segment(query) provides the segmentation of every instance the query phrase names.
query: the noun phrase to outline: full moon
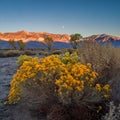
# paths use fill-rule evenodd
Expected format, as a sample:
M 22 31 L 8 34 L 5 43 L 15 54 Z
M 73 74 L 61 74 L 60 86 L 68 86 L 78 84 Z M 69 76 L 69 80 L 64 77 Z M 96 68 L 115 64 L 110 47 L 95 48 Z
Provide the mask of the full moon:
M 64 30 L 64 25 L 62 27 Z

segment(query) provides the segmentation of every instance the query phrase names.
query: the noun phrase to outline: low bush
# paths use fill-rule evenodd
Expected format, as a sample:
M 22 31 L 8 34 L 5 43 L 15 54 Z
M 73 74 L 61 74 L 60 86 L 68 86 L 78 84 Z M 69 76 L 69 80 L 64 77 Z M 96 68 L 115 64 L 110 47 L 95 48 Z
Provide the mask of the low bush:
M 25 61 L 29 61 L 33 59 L 32 58 L 31 56 L 24 55 L 20 55 L 18 58 L 18 60 L 16 62 L 18 66 L 21 66 Z
M 20 55 L 20 51 L 18 50 L 6 50 L 8 51 L 4 51 L 3 55 L 5 56 L 3 57 L 12 57 L 19 56 Z
M 13 104 L 20 102 L 24 102 L 24 103 L 29 105 L 31 108 L 35 108 L 41 110 L 41 109 L 49 115 L 49 120 L 51 120 L 54 116 L 55 115 L 51 113 L 55 111 L 56 107 L 52 107 L 56 104 L 59 108 L 61 105 L 60 111 L 57 113 L 62 115 L 62 113 L 60 113 L 65 111 L 61 110 L 64 108 L 69 111 L 63 115 L 69 118 L 72 114 L 72 118 L 84 120 L 86 120 L 87 115 L 82 116 L 78 116 L 82 112 L 82 108 L 86 108 L 83 111 L 92 116 L 89 120 L 92 120 L 93 118 L 92 114 L 94 113 L 94 119 L 96 116 L 96 120 L 97 119 L 99 115 L 97 113 L 100 103 L 102 102 L 104 103 L 110 96 L 110 94 L 111 90 L 109 85 L 107 84 L 101 84 L 96 81 L 98 74 L 97 72 L 93 70 L 90 63 L 82 64 L 79 57 L 76 53 L 72 54 L 67 53 L 63 55 L 52 55 L 45 58 L 40 59 L 40 60 L 36 57 L 37 58 L 33 58 L 29 61 L 25 61 L 21 63 L 23 63 L 17 71 L 17 72 L 14 76 L 12 82 L 10 83 L 11 87 L 10 94 L 9 92 L 8 98 L 8 102 L 6 103 Z M 76 110 L 78 113 L 76 117 L 75 116 L 74 110 Z M 64 120 L 61 118 L 57 119 L 55 120 Z M 56 118 L 60 117 L 56 116 Z
M 24 50 L 23 54 L 28 55 L 35 55 L 34 51 L 30 50 Z
M 49 54 L 49 52 L 45 51 L 40 51 L 39 54 L 40 55 L 48 56 Z
M 51 53 L 54 54 L 58 55 L 63 54 L 62 50 L 55 50 Z

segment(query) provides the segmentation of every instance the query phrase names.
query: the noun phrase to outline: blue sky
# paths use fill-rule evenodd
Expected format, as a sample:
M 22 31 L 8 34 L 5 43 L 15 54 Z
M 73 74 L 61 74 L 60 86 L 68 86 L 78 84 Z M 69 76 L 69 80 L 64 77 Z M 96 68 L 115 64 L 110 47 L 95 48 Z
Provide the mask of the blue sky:
M 69 34 L 80 33 L 83 37 L 95 34 L 104 34 L 102 33 L 113 35 L 120 36 L 120 0 L 0 0 L 0 32 L 14 32 L 22 30 L 41 32 L 59 33 L 61 34 L 65 33 Z

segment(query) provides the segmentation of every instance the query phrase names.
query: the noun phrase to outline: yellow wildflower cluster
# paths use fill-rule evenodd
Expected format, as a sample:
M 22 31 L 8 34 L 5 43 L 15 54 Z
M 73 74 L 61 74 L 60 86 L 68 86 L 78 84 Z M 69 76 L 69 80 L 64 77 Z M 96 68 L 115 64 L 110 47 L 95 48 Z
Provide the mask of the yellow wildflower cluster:
M 53 55 L 45 58 L 40 59 L 40 60 L 36 57 L 37 58 L 33 58 L 29 61 L 27 61 L 23 62 L 22 66 L 20 66 L 20 67 L 17 71 L 17 72 L 14 76 L 12 82 L 10 83 L 11 87 L 11 88 L 10 92 L 8 96 L 9 101 L 10 105 L 12 103 L 16 103 L 21 99 L 22 95 L 22 87 L 25 86 L 23 87 L 29 86 L 33 84 L 37 84 L 40 85 L 42 81 L 43 82 L 54 82 L 54 79 L 59 75 L 60 71 L 64 71 L 65 69 L 65 65 L 57 58 L 58 57 Z
M 92 87 L 94 87 L 94 82 L 96 78 L 98 75 L 96 72 L 91 69 L 91 64 L 89 63 L 86 65 L 83 64 L 79 62 L 79 57 L 75 54 L 69 55 L 71 54 L 67 53 L 66 54 L 62 56 L 52 55 L 45 58 L 40 59 L 40 60 L 36 57 L 37 58 L 33 58 L 29 61 L 27 61 L 23 62 L 22 66 L 18 69 L 16 74 L 15 74 L 11 83 L 10 82 L 11 88 L 8 98 L 8 103 L 16 103 L 24 96 L 22 96 L 24 92 L 22 88 L 25 87 L 32 85 L 32 84 L 41 86 L 41 84 L 46 82 L 47 84 L 48 82 L 53 85 L 54 92 L 61 96 L 61 95 L 66 94 L 68 94 L 76 92 L 80 92 L 85 89 L 85 86 Z M 100 91 L 102 90 L 100 89 L 104 89 L 104 91 L 109 91 L 109 87 L 110 86 L 106 85 L 102 88 L 98 85 L 100 84 L 96 84 L 96 89 Z
M 108 84 L 104 85 L 98 84 L 96 84 L 95 88 L 97 89 L 95 90 L 102 94 L 104 98 L 109 98 L 110 96 L 109 92 L 110 93 L 111 92 L 110 85 Z
M 28 80 L 35 77 L 38 71 L 37 70 L 38 67 L 35 65 L 39 65 L 38 62 L 38 58 L 34 58 L 32 59 L 30 60 L 32 61 L 25 61 L 21 67 L 17 70 L 17 72 L 13 77 L 13 79 L 10 84 L 11 85 L 11 89 L 9 95 L 8 94 L 9 102 L 10 103 L 15 103 L 21 99 L 21 95 L 23 91 L 22 92 L 21 85 L 22 87 L 24 83 L 25 84 L 27 80 Z M 29 82 L 26 84 L 30 84 L 30 80 Z
M 67 94 L 74 91 L 74 92 L 77 91 L 82 91 L 84 89 L 85 85 L 88 85 L 90 87 L 93 85 L 94 81 L 98 75 L 96 72 L 91 70 L 89 65 L 87 66 L 88 65 L 84 65 L 79 62 L 78 62 L 74 64 L 68 63 L 67 65 L 66 63 L 66 68 L 65 72 L 62 72 L 59 78 L 60 79 L 57 79 L 55 83 L 58 87 L 59 85 L 59 90 L 58 90 L 60 94 L 64 93 L 68 93 Z

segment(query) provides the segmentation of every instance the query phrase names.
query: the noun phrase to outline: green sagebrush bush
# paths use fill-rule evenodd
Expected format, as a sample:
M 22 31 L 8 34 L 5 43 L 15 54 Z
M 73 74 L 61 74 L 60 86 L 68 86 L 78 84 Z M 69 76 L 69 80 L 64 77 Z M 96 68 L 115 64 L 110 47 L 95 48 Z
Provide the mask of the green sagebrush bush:
M 26 55 L 35 55 L 35 52 L 32 50 L 24 50 L 23 54 Z
M 19 67 L 20 66 L 26 61 L 28 61 L 32 60 L 32 57 L 30 56 L 25 55 L 21 55 L 18 57 L 18 61 L 17 59 L 16 63 Z
M 6 50 L 6 52 L 5 50 L 3 54 L 4 56 L 5 57 L 12 57 L 19 56 L 20 55 L 20 51 L 18 50 Z

